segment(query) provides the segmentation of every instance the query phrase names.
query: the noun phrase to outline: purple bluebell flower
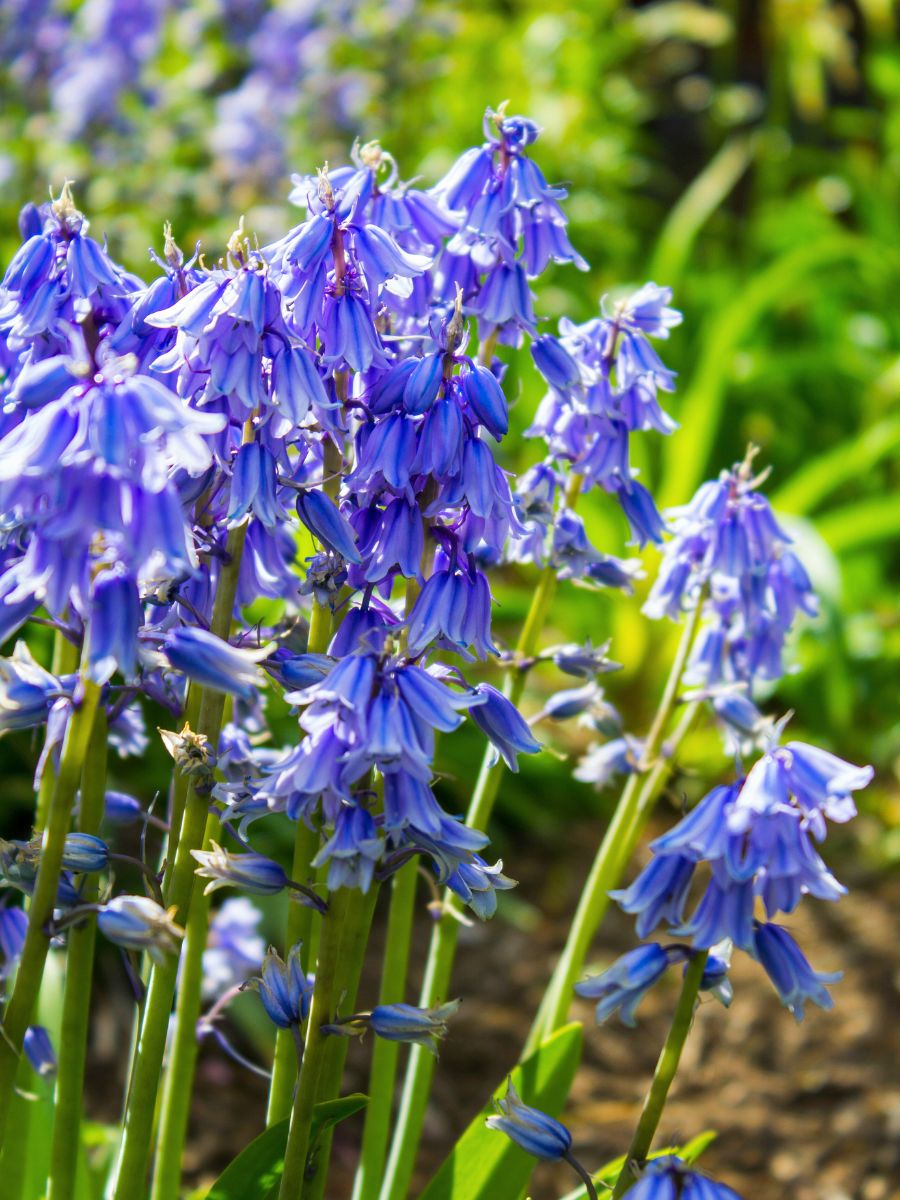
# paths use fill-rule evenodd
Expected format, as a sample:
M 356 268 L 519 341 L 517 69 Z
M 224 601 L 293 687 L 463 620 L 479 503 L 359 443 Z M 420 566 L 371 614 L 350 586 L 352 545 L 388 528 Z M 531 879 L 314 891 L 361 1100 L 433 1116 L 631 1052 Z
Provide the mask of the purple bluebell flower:
M 206 999 L 216 999 L 230 989 L 242 983 L 260 969 L 266 947 L 257 930 L 263 914 L 245 897 L 234 897 L 225 901 L 212 917 L 203 956 L 203 994 Z
M 690 950 L 682 946 L 662 946 L 656 942 L 638 947 L 622 956 L 599 976 L 591 977 L 575 986 L 576 995 L 597 1001 L 596 1020 L 600 1024 L 617 1010 L 623 1023 L 632 1028 L 635 1024 L 635 1010 L 648 990 L 662 977 L 673 963 L 684 961 L 691 956 Z
M 43 724 L 47 720 L 52 704 L 64 691 L 61 681 L 37 663 L 24 642 L 18 642 L 11 657 L 0 659 L 0 730 L 24 729 Z
M 573 777 L 579 781 L 593 784 L 597 789 L 603 789 L 615 776 L 633 774 L 640 771 L 643 754 L 643 741 L 626 734 L 592 747 L 579 762 L 573 772 Z
M 258 648 L 234 647 L 209 631 L 199 628 L 181 627 L 169 631 L 163 644 L 163 650 L 170 664 L 189 678 L 208 687 L 249 699 L 265 680 L 257 666 L 271 651 L 271 645 Z
M 519 1147 L 535 1157 L 548 1160 L 559 1160 L 567 1157 L 571 1150 L 572 1136 L 569 1130 L 558 1121 L 539 1110 L 525 1104 L 519 1096 L 510 1077 L 505 1097 L 494 1102 L 497 1113 L 488 1117 L 486 1121 L 488 1128 L 503 1132 Z
M 478 695 L 484 697 L 483 703 L 473 707 L 470 711 L 471 718 L 493 745 L 498 755 L 503 758 L 510 770 L 518 772 L 518 755 L 539 753 L 541 747 L 514 705 L 500 691 L 488 684 L 479 684 L 475 690 Z
M 298 514 L 305 525 L 327 548 L 348 562 L 358 563 L 362 561 L 351 526 L 332 500 L 323 491 L 311 490 L 301 492 L 297 501 Z
M 643 611 L 655 619 L 665 616 L 676 619 L 708 592 L 704 626 L 691 659 L 688 678 L 712 686 L 725 679 L 751 682 L 757 677 L 776 679 L 783 673 L 782 646 L 799 610 L 812 616 L 818 610 L 810 579 L 759 488 L 765 474 L 753 477 L 753 447 L 744 461 L 715 481 L 703 484 L 689 505 L 673 512 L 675 536 L 666 550 L 662 566 Z

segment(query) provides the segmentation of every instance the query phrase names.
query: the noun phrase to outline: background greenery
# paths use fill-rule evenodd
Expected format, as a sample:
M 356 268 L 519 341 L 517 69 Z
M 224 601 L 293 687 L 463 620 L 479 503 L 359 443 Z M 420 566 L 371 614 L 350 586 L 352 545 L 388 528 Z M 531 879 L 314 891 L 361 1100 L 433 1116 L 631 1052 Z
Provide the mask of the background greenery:
M 216 257 L 240 214 L 263 241 L 297 219 L 287 202 L 289 172 L 345 159 L 354 135 L 379 139 L 399 160 L 402 175 L 434 181 L 463 149 L 480 139 L 481 112 L 505 99 L 544 126 L 535 154 L 550 179 L 567 183 L 573 240 L 592 265 L 588 274 L 559 268 L 541 285 L 539 309 L 548 319 L 591 317 L 603 292 L 651 279 L 671 286 L 686 319 L 665 350 L 681 381 L 670 408 L 683 427 L 667 442 L 650 433 L 636 439 L 643 476 L 664 504 L 683 503 L 702 479 L 742 456 L 750 440 L 773 469 L 770 490 L 811 567 L 822 599 L 822 617 L 802 631 L 796 651 L 800 669 L 779 688 L 770 711 L 796 710 L 795 730 L 880 769 L 880 782 L 859 833 L 879 862 L 900 856 L 894 774 L 900 743 L 895 694 L 900 638 L 895 588 L 900 507 L 894 494 L 900 463 L 900 315 L 894 302 L 900 268 L 900 51 L 888 0 L 620 4 L 597 0 L 555 6 L 533 0 L 317 4 L 258 0 L 164 3 L 160 39 L 85 116 L 59 82 L 102 60 L 96 2 L 22 5 L 12 0 L 0 10 L 0 250 L 6 262 L 17 243 L 14 220 L 21 204 L 72 177 L 79 202 L 118 258 L 145 275 L 147 246 L 160 246 L 162 219 L 172 219 L 179 241 Z M 612 654 L 626 666 L 609 684 L 630 728 L 640 731 L 659 689 L 671 633 L 640 619 L 637 601 L 563 588 L 547 637 L 614 639 Z M 565 817 L 605 803 L 570 781 L 568 765 L 546 754 L 506 793 L 505 820 L 547 834 Z M 507 463 L 520 469 L 539 453 L 519 436 L 541 393 L 527 356 L 510 355 L 518 401 Z M 19 735 L 0 748 L 9 799 L 27 805 L 32 746 Z M 531 595 L 532 575 L 509 572 L 498 592 L 498 630 L 510 636 Z M 595 496 L 584 509 L 597 544 L 621 553 L 624 531 L 613 507 Z M 162 755 L 119 774 L 145 796 L 162 783 Z M 701 734 L 688 749 L 693 765 L 719 770 L 719 745 Z M 574 753 L 586 738 L 577 729 L 561 735 L 561 748 Z M 465 792 L 469 775 L 463 768 L 446 786 Z M 547 673 L 534 689 L 562 685 Z

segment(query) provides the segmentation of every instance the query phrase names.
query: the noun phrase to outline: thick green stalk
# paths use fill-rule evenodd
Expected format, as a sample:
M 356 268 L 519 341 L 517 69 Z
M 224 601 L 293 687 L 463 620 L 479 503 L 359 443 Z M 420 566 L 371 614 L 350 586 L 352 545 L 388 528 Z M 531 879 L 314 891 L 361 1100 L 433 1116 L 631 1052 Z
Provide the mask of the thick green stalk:
M 178 1200 L 182 1158 L 186 1138 L 198 1048 L 197 1027 L 202 1001 L 203 957 L 209 930 L 210 896 L 201 894 L 193 898 L 187 923 L 178 986 L 175 1023 L 160 1104 L 160 1122 L 157 1151 L 153 1174 L 151 1200 Z M 208 816 L 203 842 L 205 848 L 220 835 L 221 822 L 212 812 Z
M 398 1115 L 385 1174 L 379 1195 L 381 1200 L 404 1200 L 408 1190 L 421 1133 L 435 1062 L 434 1057 L 421 1047 L 411 1046 Z M 425 1008 L 446 1000 L 459 931 L 458 914 L 461 908 L 457 898 L 448 893 L 445 899 L 445 912 L 432 933 L 419 1004 Z M 548 564 L 543 570 L 522 629 L 512 665 L 507 670 L 503 693 L 517 706 L 524 689 L 526 673 L 520 664 L 533 656 L 556 590 L 557 578 L 555 568 Z M 483 758 L 466 817 L 466 825 L 483 830 L 489 820 L 504 771 L 503 761 L 493 762 L 490 746 Z M 566 496 L 566 503 L 573 508 L 582 485 L 580 477 L 572 476 Z
M 608 907 L 608 893 L 617 886 L 658 796 L 672 768 L 674 748 L 687 731 L 696 711 L 696 703 L 687 707 L 666 755 L 660 756 L 666 730 L 677 703 L 679 687 L 699 623 L 703 603 L 699 601 L 686 623 L 661 701 L 645 743 L 641 765 L 648 774 L 634 774 L 629 777 L 591 868 L 564 949 L 555 969 L 529 1036 L 524 1053 L 529 1053 L 547 1037 L 565 1023 L 577 978 L 581 974 L 591 942 Z
M 625 1162 L 613 1193 L 613 1200 L 619 1200 L 635 1182 L 633 1164 L 641 1165 L 648 1157 L 670 1088 L 676 1074 L 684 1046 L 691 1028 L 697 999 L 708 955 L 705 951 L 696 955 L 689 963 L 670 1029 L 659 1058 L 637 1127 L 625 1157 Z
M 71 715 L 63 747 L 59 769 L 48 810 L 38 871 L 29 911 L 27 931 L 13 990 L 3 1016 L 3 1035 L 0 1039 L 0 1142 L 3 1138 L 24 1037 L 36 1003 L 49 946 L 46 928 L 55 907 L 65 841 L 70 825 L 72 810 L 99 700 L 100 689 L 90 681 L 84 681 L 82 701 Z
M 310 1135 L 313 1110 L 324 1088 L 330 1038 L 321 1032 L 321 1026 L 333 1022 L 341 995 L 341 977 L 347 968 L 350 947 L 357 942 L 359 929 L 364 925 L 363 943 L 369 927 L 365 912 L 361 908 L 361 901 L 366 899 L 356 889 L 340 888 L 331 896 L 329 910 L 323 915 L 321 941 L 316 966 L 316 977 L 307 1027 L 302 1064 L 293 1102 L 279 1200 L 299 1200 L 302 1192 L 310 1143 Z M 371 906 L 367 915 L 371 919 Z
M 335 997 L 342 1012 L 355 1010 L 360 979 L 378 891 L 374 884 L 365 895 L 355 889 L 349 905 L 337 974 Z M 331 1101 L 339 1096 L 350 1039 L 334 1036 L 329 1038 L 325 1050 L 324 1065 L 318 1088 L 317 1103 Z M 322 1132 L 316 1145 L 313 1164 L 303 1187 L 302 1200 L 323 1200 L 327 1183 L 333 1133 L 330 1128 Z
M 123 1135 L 116 1169 L 114 1191 L 115 1200 L 141 1200 L 145 1193 L 147 1167 L 163 1058 L 178 971 L 178 955 L 170 955 L 163 963 L 154 965 L 150 978 L 129 1089 Z M 166 903 L 176 909 L 176 918 L 183 924 L 189 920 L 196 865 L 190 852 L 201 847 L 206 827 L 209 799 L 207 791 L 192 780 L 188 788 L 169 888 L 165 893 Z M 215 597 L 211 628 L 218 637 L 227 638 L 233 614 L 246 524 L 229 533 L 226 558 L 222 568 Z M 217 745 L 224 713 L 225 695 L 202 688 L 196 732 L 206 737 L 211 748 Z
M 85 922 L 72 928 L 68 935 L 65 974 L 65 986 L 58 1055 L 54 1125 L 50 1163 L 48 1200 L 72 1200 L 75 1194 L 77 1161 L 79 1149 L 96 930 L 96 919 L 91 915 Z M 97 835 L 103 817 L 107 767 L 107 724 L 105 712 L 101 709 L 95 718 L 82 772 L 78 826 L 81 832 Z M 99 892 L 99 879 L 90 875 L 84 884 L 83 897 L 86 903 L 94 903 Z
M 360 1163 L 354 1186 L 353 1200 L 376 1200 L 387 1154 L 399 1044 L 385 1039 L 374 1039 L 368 1092 L 369 1100 L 366 1112 Z M 418 876 L 418 864 L 414 861 L 407 864 L 396 873 L 393 882 L 378 1004 L 392 1004 L 404 1001 Z
M 292 1095 L 297 1076 L 296 1049 L 290 1030 L 279 1029 L 277 1033 L 266 1120 L 268 1126 L 288 1117 L 291 1110 Z M 310 937 L 317 915 L 311 907 L 293 903 L 288 906 L 285 940 L 285 956 L 298 941 L 304 945 L 301 960 L 305 970 L 310 967 Z M 291 879 L 306 884 L 311 872 L 311 863 L 319 847 L 320 837 L 318 830 L 309 828 L 301 819 L 296 826 Z M 332 614 L 328 607 L 316 603 L 312 611 L 307 650 L 311 653 L 323 653 L 327 649 L 331 634 Z M 326 452 L 326 471 L 328 467 L 329 457 Z

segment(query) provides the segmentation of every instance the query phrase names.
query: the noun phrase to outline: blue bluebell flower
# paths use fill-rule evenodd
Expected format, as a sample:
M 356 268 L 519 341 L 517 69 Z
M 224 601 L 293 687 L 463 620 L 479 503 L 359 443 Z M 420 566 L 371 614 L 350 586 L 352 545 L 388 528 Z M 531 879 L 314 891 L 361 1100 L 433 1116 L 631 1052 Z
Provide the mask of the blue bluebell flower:
M 164 964 L 166 956 L 178 952 L 179 944 L 184 935 L 184 930 L 174 922 L 175 909 L 167 910 L 149 897 L 138 895 L 119 895 L 102 905 L 97 916 L 97 927 L 105 937 L 123 948 L 147 952 L 156 964 Z
M 49 1079 L 55 1076 L 57 1069 L 57 1060 L 55 1051 L 49 1031 L 43 1026 L 31 1025 L 26 1030 L 23 1042 L 23 1051 L 28 1062 L 34 1072 L 42 1079 Z
M 550 1116 L 524 1103 L 519 1096 L 510 1077 L 505 1097 L 494 1102 L 497 1113 L 488 1117 L 485 1122 L 489 1128 L 505 1133 L 514 1143 L 531 1155 L 545 1160 L 557 1160 L 567 1157 L 571 1149 L 572 1135 L 566 1127 Z
M 15 968 L 23 948 L 27 929 L 28 919 L 24 909 L 16 905 L 4 905 L 0 910 L 0 954 L 3 960 L 0 970 L 0 980 L 7 978 Z
M 313 981 L 303 970 L 301 962 L 301 944 L 292 946 L 285 962 L 271 947 L 263 959 L 260 976 L 250 982 L 257 988 L 266 1013 L 276 1026 L 285 1029 L 300 1025 L 307 1019 L 312 999 Z
M 364 1033 L 369 1028 L 378 1036 L 386 1040 L 422 1046 L 436 1057 L 439 1040 L 447 1034 L 447 1022 L 459 1007 L 460 1001 L 454 1000 L 433 1008 L 422 1008 L 402 1003 L 378 1005 L 369 1012 L 356 1014 L 322 1027 L 325 1032 L 347 1036 Z
M 741 1200 L 740 1196 L 732 1189 L 694 1170 L 676 1155 L 664 1155 L 650 1160 L 641 1168 L 639 1180 L 624 1194 L 631 1200 Z
M 833 1000 L 825 986 L 840 981 L 843 972 L 815 972 L 795 941 L 784 927 L 768 922 L 756 921 L 754 925 L 752 947 L 751 951 L 764 968 L 784 1004 L 799 1022 L 803 1020 L 805 1003 L 808 999 L 825 1010 L 833 1007 Z
M 106 843 L 97 836 L 81 832 L 72 832 L 67 835 L 64 843 L 62 864 L 65 869 L 78 873 L 91 873 L 105 870 L 109 863 L 110 850 Z
M 192 850 L 191 855 L 200 864 L 196 871 L 198 877 L 210 880 L 203 892 L 207 895 L 220 888 L 233 886 L 255 895 L 272 895 L 280 893 L 288 884 L 287 876 L 279 864 L 266 856 L 250 852 L 233 853 L 225 850 L 213 840 L 210 851 Z
M 600 1024 L 617 1010 L 623 1023 L 632 1028 L 635 1024 L 635 1010 L 647 992 L 666 972 L 673 963 L 686 961 L 692 954 L 685 946 L 662 946 L 656 942 L 638 947 L 622 956 L 599 976 L 591 977 L 575 986 L 576 994 L 587 999 L 597 1000 L 596 1019 Z
M 484 702 L 470 709 L 471 718 L 493 745 L 498 755 L 503 758 L 510 770 L 518 772 L 518 755 L 539 753 L 541 747 L 515 706 L 500 692 L 489 684 L 479 684 L 475 689 L 477 694 L 484 698 Z

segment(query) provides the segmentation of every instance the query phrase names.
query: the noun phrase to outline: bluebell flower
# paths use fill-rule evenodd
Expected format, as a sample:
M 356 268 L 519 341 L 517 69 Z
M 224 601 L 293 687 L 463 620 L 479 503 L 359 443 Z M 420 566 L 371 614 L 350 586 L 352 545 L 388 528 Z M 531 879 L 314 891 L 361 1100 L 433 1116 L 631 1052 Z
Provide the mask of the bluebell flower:
M 362 560 L 354 538 L 352 527 L 328 495 L 318 489 L 300 492 L 297 502 L 298 514 L 305 525 L 327 548 L 348 562 L 359 564 Z
M 581 997 L 597 1001 L 596 1020 L 600 1024 L 617 1010 L 623 1023 L 632 1028 L 635 1024 L 635 1010 L 647 992 L 665 973 L 671 964 L 689 959 L 691 951 L 682 946 L 662 946 L 656 942 L 638 947 L 622 956 L 605 971 L 576 985 L 575 992 Z
M 815 972 L 794 939 L 784 927 L 772 923 L 759 921 L 754 923 L 753 939 L 751 951 L 761 964 L 771 980 L 782 1002 L 791 1012 L 798 1022 L 803 1020 L 805 1003 L 808 999 L 823 1009 L 833 1008 L 833 1000 L 824 985 L 838 982 L 842 977 L 842 972 Z
M 438 1042 L 447 1034 L 447 1022 L 459 1007 L 460 1001 L 454 1000 L 433 1008 L 422 1008 L 402 1003 L 378 1005 L 371 1012 L 355 1014 L 322 1027 L 328 1033 L 350 1036 L 357 1033 L 362 1034 L 369 1028 L 378 1036 L 386 1040 L 422 1046 L 436 1057 Z
M 23 947 L 28 923 L 27 915 L 22 907 L 14 905 L 4 905 L 0 910 L 0 954 L 3 960 L 0 970 L 0 980 L 6 978 L 15 969 Z
M 503 758 L 510 770 L 518 772 L 518 755 L 539 753 L 541 747 L 514 705 L 500 692 L 489 684 L 479 684 L 475 689 L 477 694 L 484 698 L 484 702 L 470 709 L 471 718 L 493 745 L 499 756 Z
M 383 853 L 383 843 L 378 834 L 374 819 L 367 809 L 358 805 L 348 805 L 340 809 L 334 822 L 334 833 L 326 841 L 313 861 L 313 866 L 318 867 L 328 862 L 327 886 L 331 892 L 341 887 L 352 887 L 367 892 L 374 878 L 375 867 Z
M 266 1013 L 276 1026 L 285 1029 L 300 1025 L 307 1019 L 312 999 L 313 981 L 303 970 L 301 963 L 301 947 L 299 943 L 290 948 L 286 962 L 270 947 L 263 960 L 260 977 L 250 982 L 257 988 Z
M 167 955 L 177 953 L 184 930 L 173 921 L 175 909 L 167 910 L 149 897 L 138 895 L 119 895 L 100 907 L 97 917 L 97 927 L 105 937 L 123 948 L 147 952 L 156 964 L 163 964 Z
M 471 853 L 458 863 L 444 880 L 448 889 L 458 896 L 483 922 L 495 914 L 497 906 L 497 892 L 513 889 L 517 883 L 503 873 L 503 862 L 499 860 L 491 866 L 477 853 Z
M 263 914 L 245 897 L 235 897 L 227 900 L 214 914 L 210 922 L 206 946 L 203 952 L 203 994 L 206 999 L 216 999 L 230 989 L 246 981 L 252 974 L 260 969 L 266 947 L 257 930 Z
M 590 679 L 600 674 L 621 669 L 621 665 L 609 659 L 608 654 L 611 643 L 608 641 L 595 647 L 589 638 L 583 643 L 569 643 L 558 646 L 547 652 L 551 656 L 554 663 L 563 673 L 577 677 Z
M 782 647 L 798 612 L 815 615 L 818 605 L 808 576 L 759 487 L 766 474 L 754 477 L 752 470 L 753 447 L 742 464 L 701 486 L 689 505 L 673 511 L 675 537 L 667 547 L 660 572 L 643 609 L 648 616 L 678 618 L 685 609 L 693 608 L 704 589 L 708 592 L 704 625 L 692 655 L 688 678 L 711 686 L 728 679 L 751 683 L 757 677 L 776 679 L 783 673 Z
M 32 1069 L 40 1078 L 45 1079 L 53 1078 L 57 1070 L 57 1058 L 49 1032 L 44 1026 L 32 1025 L 26 1029 L 23 1042 L 23 1051 L 28 1062 Z
M 0 730 L 31 728 L 42 724 L 47 720 L 52 704 L 64 692 L 63 683 L 34 660 L 25 642 L 18 642 L 11 657 L 0 659 Z
M 643 756 L 643 741 L 626 734 L 592 747 L 579 762 L 573 772 L 573 777 L 579 781 L 593 784 L 597 789 L 602 789 L 615 777 L 622 774 L 634 774 L 640 770 Z
M 136 579 L 122 569 L 102 570 L 94 580 L 90 621 L 89 658 L 89 676 L 97 683 L 107 683 L 118 669 L 127 680 L 132 680 L 136 674 L 138 653 L 137 631 L 144 622 Z
M 678 925 L 683 917 L 683 912 L 694 871 L 694 861 L 677 853 L 654 857 L 635 882 L 627 889 L 610 891 L 609 896 L 618 902 L 623 911 L 638 915 L 635 932 L 642 938 L 664 921 L 671 925 Z
M 272 895 L 280 893 L 288 884 L 287 876 L 279 864 L 273 860 L 255 853 L 233 853 L 225 850 L 213 840 L 210 851 L 191 850 L 191 855 L 200 865 L 196 871 L 197 876 L 210 880 L 203 892 L 208 894 L 222 887 L 235 886 L 255 895 Z
M 505 1097 L 494 1102 L 497 1113 L 488 1117 L 485 1122 L 489 1128 L 503 1132 L 519 1147 L 535 1157 L 548 1160 L 558 1160 L 569 1156 L 572 1143 L 572 1136 L 569 1130 L 558 1121 L 539 1110 L 525 1104 L 519 1096 L 510 1078 Z
M 740 1196 L 729 1187 L 713 1180 L 694 1170 L 678 1156 L 664 1155 L 650 1160 L 641 1168 L 639 1180 L 624 1194 L 631 1200 L 741 1200 Z
M 65 869 L 78 873 L 91 873 L 105 870 L 109 863 L 109 848 L 105 842 L 97 836 L 81 832 L 72 832 L 67 835 L 64 843 L 62 864 Z
M 234 647 L 211 632 L 200 628 L 181 627 L 170 630 L 163 643 L 163 650 L 172 667 L 183 673 L 189 678 L 208 687 L 249 699 L 265 680 L 257 666 L 271 651 L 271 645 L 258 648 Z

